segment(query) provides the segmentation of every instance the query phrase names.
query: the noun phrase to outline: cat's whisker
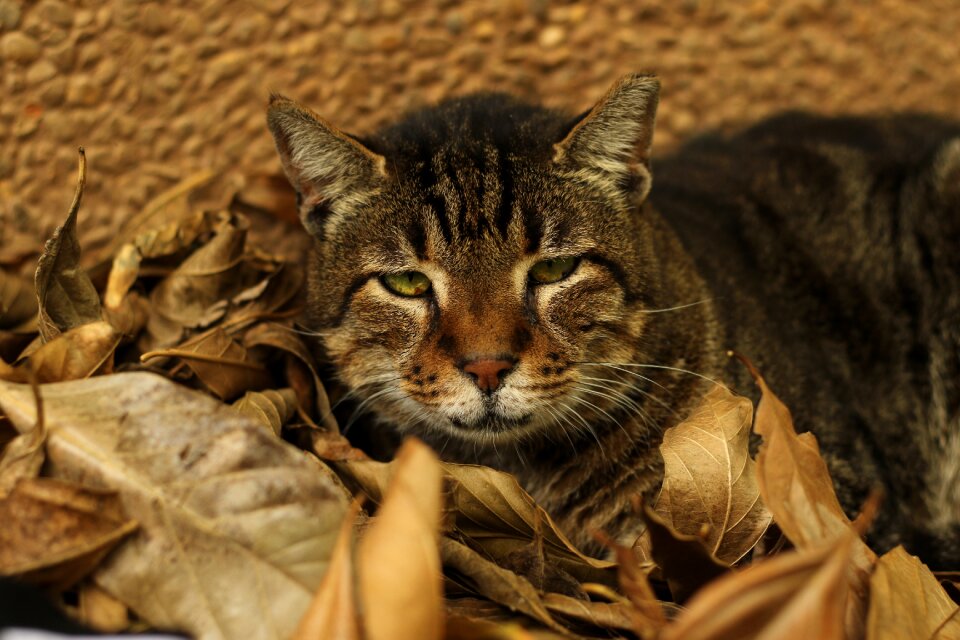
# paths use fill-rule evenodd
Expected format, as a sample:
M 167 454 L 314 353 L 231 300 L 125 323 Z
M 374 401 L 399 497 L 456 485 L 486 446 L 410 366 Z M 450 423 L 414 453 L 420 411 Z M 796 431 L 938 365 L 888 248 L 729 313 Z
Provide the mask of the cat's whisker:
M 656 309 L 646 309 L 640 310 L 636 313 L 651 314 L 661 313 L 680 310 L 704 304 L 716 300 L 716 298 L 707 298 L 694 302 L 680 305 L 666 308 Z
M 686 369 L 664 365 L 632 363 L 608 363 L 604 362 L 594 364 L 615 365 L 626 367 L 646 368 L 672 371 L 691 375 L 707 381 L 719 386 L 726 387 L 724 384 L 708 376 Z
M 403 397 L 399 389 L 392 387 L 387 387 L 368 396 L 355 408 L 350 417 L 346 426 L 343 428 L 342 433 L 346 434 L 359 417 L 363 415 L 363 409 L 374 400 L 390 393 L 398 393 Z
M 630 391 L 634 391 L 644 396 L 650 400 L 658 404 L 673 415 L 678 415 L 673 406 L 658 397 L 653 393 L 639 387 L 634 383 L 619 377 L 615 379 L 624 383 Z M 605 366 L 609 369 L 632 376 L 651 383 L 659 387 L 665 391 L 669 392 L 664 386 L 647 377 L 627 369 L 605 365 L 599 366 Z M 651 417 L 651 422 L 654 422 Z
M 600 366 L 623 372 L 660 387 L 662 389 L 667 390 L 665 386 L 653 379 L 636 372 L 617 366 L 621 363 L 598 362 L 580 361 L 571 361 L 575 364 L 594 366 Z
M 625 429 L 620 421 L 615 418 L 608 412 L 601 407 L 581 397 L 576 397 L 577 401 L 588 406 L 601 413 L 605 416 L 623 432 L 625 436 L 630 437 L 629 433 Z M 578 386 L 577 390 L 589 394 L 607 398 L 612 398 L 607 394 Z
M 559 431 L 563 433 L 569 443 L 574 455 L 577 455 L 577 450 L 573 441 L 568 432 L 563 426 L 560 421 L 561 417 L 574 431 L 578 431 L 577 427 L 571 423 L 569 419 L 558 411 L 555 411 L 549 406 L 542 407 L 553 416 L 555 424 L 559 427 Z
M 591 435 L 596 442 L 603 458 L 606 458 L 605 450 L 595 430 L 583 416 L 578 412 L 577 412 L 575 407 L 567 405 L 566 403 L 560 403 L 558 404 L 572 414 L 583 423 L 585 431 Z M 582 401 L 582 399 L 574 396 L 570 399 Z

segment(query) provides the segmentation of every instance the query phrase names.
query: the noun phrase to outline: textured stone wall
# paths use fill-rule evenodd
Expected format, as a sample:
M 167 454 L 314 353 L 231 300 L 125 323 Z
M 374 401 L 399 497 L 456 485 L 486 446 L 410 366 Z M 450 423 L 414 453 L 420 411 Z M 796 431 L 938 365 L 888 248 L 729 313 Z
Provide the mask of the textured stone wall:
M 13 225 L 40 236 L 62 217 L 72 192 L 78 144 L 87 147 L 90 168 L 81 231 L 103 236 L 154 195 L 204 167 L 245 173 L 279 170 L 263 120 L 265 98 L 272 89 L 297 98 L 347 129 L 362 132 L 412 107 L 446 96 L 481 89 L 508 90 L 573 110 L 585 109 L 621 72 L 655 70 L 662 78 L 664 89 L 656 148 L 661 150 L 692 133 L 708 127 L 752 120 L 774 111 L 794 107 L 830 112 L 867 112 L 913 109 L 960 115 L 960 6 L 955 0 L 900 1 L 776 0 L 728 3 L 710 0 L 555 2 L 543 0 L 500 0 L 470 3 L 382 0 L 337 3 L 278 0 L 136 2 L 125 0 L 0 0 L 0 234 Z

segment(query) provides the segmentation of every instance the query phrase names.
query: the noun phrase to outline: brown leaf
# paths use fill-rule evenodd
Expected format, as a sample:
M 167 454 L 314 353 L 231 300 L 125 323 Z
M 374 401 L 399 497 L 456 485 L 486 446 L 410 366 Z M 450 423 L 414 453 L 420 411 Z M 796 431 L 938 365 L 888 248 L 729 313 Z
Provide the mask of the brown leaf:
M 353 531 L 360 508 L 360 502 L 355 500 L 343 519 L 336 543 L 333 549 L 327 571 L 307 610 L 291 640 L 360 640 L 361 636 L 359 626 L 357 605 L 355 599 L 354 568 L 351 555 Z
M 441 469 L 435 454 L 427 446 L 415 439 L 407 439 L 397 454 L 385 496 L 375 519 L 358 544 L 357 555 L 357 571 L 366 635 L 370 640 L 439 639 L 443 634 L 442 576 L 438 543 L 441 508 Z
M 39 310 L 33 284 L 29 278 L 0 269 L 0 329 L 13 330 L 34 318 Z
M 853 545 L 856 541 L 855 533 L 849 531 L 832 545 L 819 549 L 784 553 L 723 577 L 708 585 L 694 596 L 673 624 L 667 626 L 660 640 L 725 640 L 729 638 L 767 640 L 845 639 L 844 620 L 850 585 L 847 576 L 851 566 Z
M 147 362 L 158 357 L 173 357 L 181 359 L 186 365 L 210 391 L 225 401 L 233 400 L 247 391 L 262 389 L 270 386 L 273 382 L 264 366 L 251 358 L 246 348 L 227 334 L 220 326 L 174 348 L 157 350 L 145 353 L 141 356 L 141 362 Z
M 899 638 L 935 639 L 960 638 L 960 618 L 957 604 L 953 602 L 927 567 L 915 556 L 909 554 L 900 545 L 879 558 L 874 572 L 870 578 L 870 600 L 867 623 L 867 640 L 891 640 Z
M 219 224 L 212 239 L 185 259 L 177 268 L 154 288 L 150 296 L 152 313 L 146 329 L 151 340 L 147 346 L 153 349 L 171 346 L 179 341 L 183 328 L 202 328 L 215 322 L 226 314 L 231 297 L 251 284 L 249 271 L 242 262 L 246 232 L 234 219 L 226 219 Z
M 86 179 L 86 164 L 84 152 L 81 147 L 79 173 L 76 191 L 65 222 L 55 230 L 53 235 L 46 243 L 39 260 L 35 278 L 35 285 L 39 311 L 39 330 L 45 342 L 52 339 L 64 331 L 97 321 L 101 318 L 99 297 L 90 279 L 80 266 L 81 250 L 76 231 L 77 217 Z
M 285 352 L 297 361 L 307 370 L 312 381 L 311 392 L 304 397 L 303 389 L 293 385 L 302 407 L 313 408 L 310 413 L 318 418 L 322 426 L 332 433 L 339 433 L 339 428 L 333 414 L 325 388 L 318 374 L 314 358 L 300 336 L 289 328 L 280 324 L 267 322 L 258 324 L 244 335 L 243 344 L 248 348 L 267 347 Z M 287 382 L 294 383 L 294 379 Z
M 119 308 L 132 286 L 138 278 L 141 261 L 141 254 L 134 244 L 124 244 L 114 258 L 103 297 L 103 305 L 110 310 Z
M 796 434 L 790 411 L 769 388 L 764 380 L 748 362 L 744 359 L 763 395 L 758 406 L 754 429 L 763 439 L 757 458 L 757 475 L 761 495 L 783 533 L 799 550 L 821 547 L 851 533 L 854 537 L 851 551 L 853 560 L 848 577 L 852 591 L 847 614 L 847 631 L 852 638 L 862 635 L 868 597 L 868 580 L 877 556 L 862 540 L 839 504 L 826 464 L 820 455 L 816 437 L 811 433 Z
M 288 388 L 278 390 L 250 391 L 231 405 L 239 413 L 249 416 L 278 436 L 280 435 L 282 428 L 296 413 L 297 401 L 295 393 Z
M 697 409 L 682 423 L 666 430 L 660 448 L 665 464 L 663 487 L 654 508 L 674 530 L 682 534 L 697 535 L 707 526 L 703 543 L 716 558 L 729 565 L 737 562 L 755 546 L 771 522 L 772 515 L 761 500 L 753 461 L 750 457 L 749 442 L 753 411 L 750 399 L 733 395 L 726 387 L 718 385 L 711 389 Z
M 660 568 L 676 601 L 682 603 L 701 587 L 726 573 L 730 567 L 717 559 L 699 536 L 682 534 L 675 530 L 655 512 L 644 505 L 643 514 L 651 544 L 651 554 L 653 559 Z
M 121 336 L 108 322 L 98 321 L 74 327 L 58 335 L 31 354 L 26 363 L 19 365 L 20 369 L 29 365 L 36 375 L 38 382 L 45 383 L 81 379 L 97 374 L 110 373 L 112 369 L 114 352 L 120 341 Z
M 543 601 L 548 611 L 563 618 L 597 630 L 609 631 L 613 630 L 634 632 L 633 610 L 629 605 L 617 603 L 594 602 L 587 600 L 583 600 L 556 593 L 546 593 L 543 597 Z
M 125 512 L 142 524 L 140 531 L 112 553 L 94 576 L 97 583 L 155 627 L 178 628 L 196 636 L 281 640 L 292 634 L 326 570 L 336 535 L 348 504 L 348 495 L 331 471 L 216 400 L 150 373 L 125 373 L 43 387 L 49 474 L 64 480 L 81 478 L 88 484 L 119 492 Z M 21 430 L 30 430 L 34 421 L 34 401 L 30 387 L 0 382 L 0 410 Z
M 46 458 L 44 446 L 47 434 L 44 418 L 41 387 L 35 381 L 31 386 L 34 401 L 36 420 L 33 426 L 23 433 L 14 436 L 5 446 L 0 445 L 0 497 L 6 497 L 21 480 L 29 480 L 37 477 Z M 0 377 L 11 380 L 11 378 L 0 373 Z M 5 432 L 9 425 L 4 425 Z
M 617 572 L 620 589 L 630 603 L 632 628 L 640 638 L 651 638 L 656 636 L 666 623 L 666 618 L 662 607 L 663 603 L 659 602 L 649 582 L 647 573 L 643 571 L 633 551 L 600 533 L 596 536 L 605 546 L 613 551 L 617 561 Z
M 539 593 L 528 580 L 495 564 L 467 546 L 444 536 L 439 542 L 444 566 L 448 571 L 452 571 L 475 592 L 513 611 L 522 613 L 553 630 L 563 633 L 566 629 L 555 620 L 547 609 Z
M 0 574 L 60 589 L 68 587 L 93 570 L 110 550 L 137 529 L 137 524 L 125 516 L 118 496 L 113 492 L 92 489 L 75 484 L 47 478 L 32 478 L 19 481 L 7 497 L 0 499 L 0 520 L 6 524 L 0 529 Z

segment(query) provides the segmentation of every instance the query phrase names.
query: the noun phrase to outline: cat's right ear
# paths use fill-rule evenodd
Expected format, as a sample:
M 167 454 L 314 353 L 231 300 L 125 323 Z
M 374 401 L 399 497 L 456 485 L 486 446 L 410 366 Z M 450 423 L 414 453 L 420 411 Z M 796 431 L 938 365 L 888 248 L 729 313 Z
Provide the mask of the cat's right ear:
M 565 165 L 591 182 L 616 188 L 627 187 L 640 202 L 646 198 L 653 181 L 648 167 L 660 87 L 658 79 L 651 75 L 633 74 L 621 78 L 593 108 L 577 121 L 563 139 L 554 146 L 554 161 Z
M 331 215 L 349 214 L 380 190 L 386 175 L 384 157 L 372 151 L 356 140 L 322 119 L 310 110 L 287 98 L 274 94 L 270 99 L 267 115 L 268 126 L 274 138 L 284 171 L 298 194 L 299 214 L 304 227 L 313 235 L 321 235 L 325 219 Z

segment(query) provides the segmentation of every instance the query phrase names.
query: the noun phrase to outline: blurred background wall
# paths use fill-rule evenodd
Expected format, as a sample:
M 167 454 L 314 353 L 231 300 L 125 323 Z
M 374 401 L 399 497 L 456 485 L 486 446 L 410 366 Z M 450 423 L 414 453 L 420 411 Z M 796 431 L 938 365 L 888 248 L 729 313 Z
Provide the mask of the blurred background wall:
M 471 3 L 383 0 L 336 2 L 261 0 L 138 2 L 130 0 L 0 0 L 0 234 L 17 226 L 41 239 L 65 214 L 74 187 L 77 145 L 85 145 L 89 160 L 88 185 L 80 223 L 82 233 L 102 236 L 151 198 L 192 173 L 205 168 L 244 175 L 280 170 L 262 117 L 268 92 L 277 90 L 302 101 L 349 131 L 364 132 L 409 108 L 481 88 L 510 91 L 574 111 L 586 109 L 620 73 L 637 70 L 655 71 L 662 77 L 663 91 L 655 152 L 661 152 L 699 130 L 747 122 L 789 107 L 836 113 L 922 110 L 960 117 L 960 7 L 955 0 L 896 1 L 766 0 L 727 2 L 712 0 L 552 2 L 545 0 L 497 0 Z

